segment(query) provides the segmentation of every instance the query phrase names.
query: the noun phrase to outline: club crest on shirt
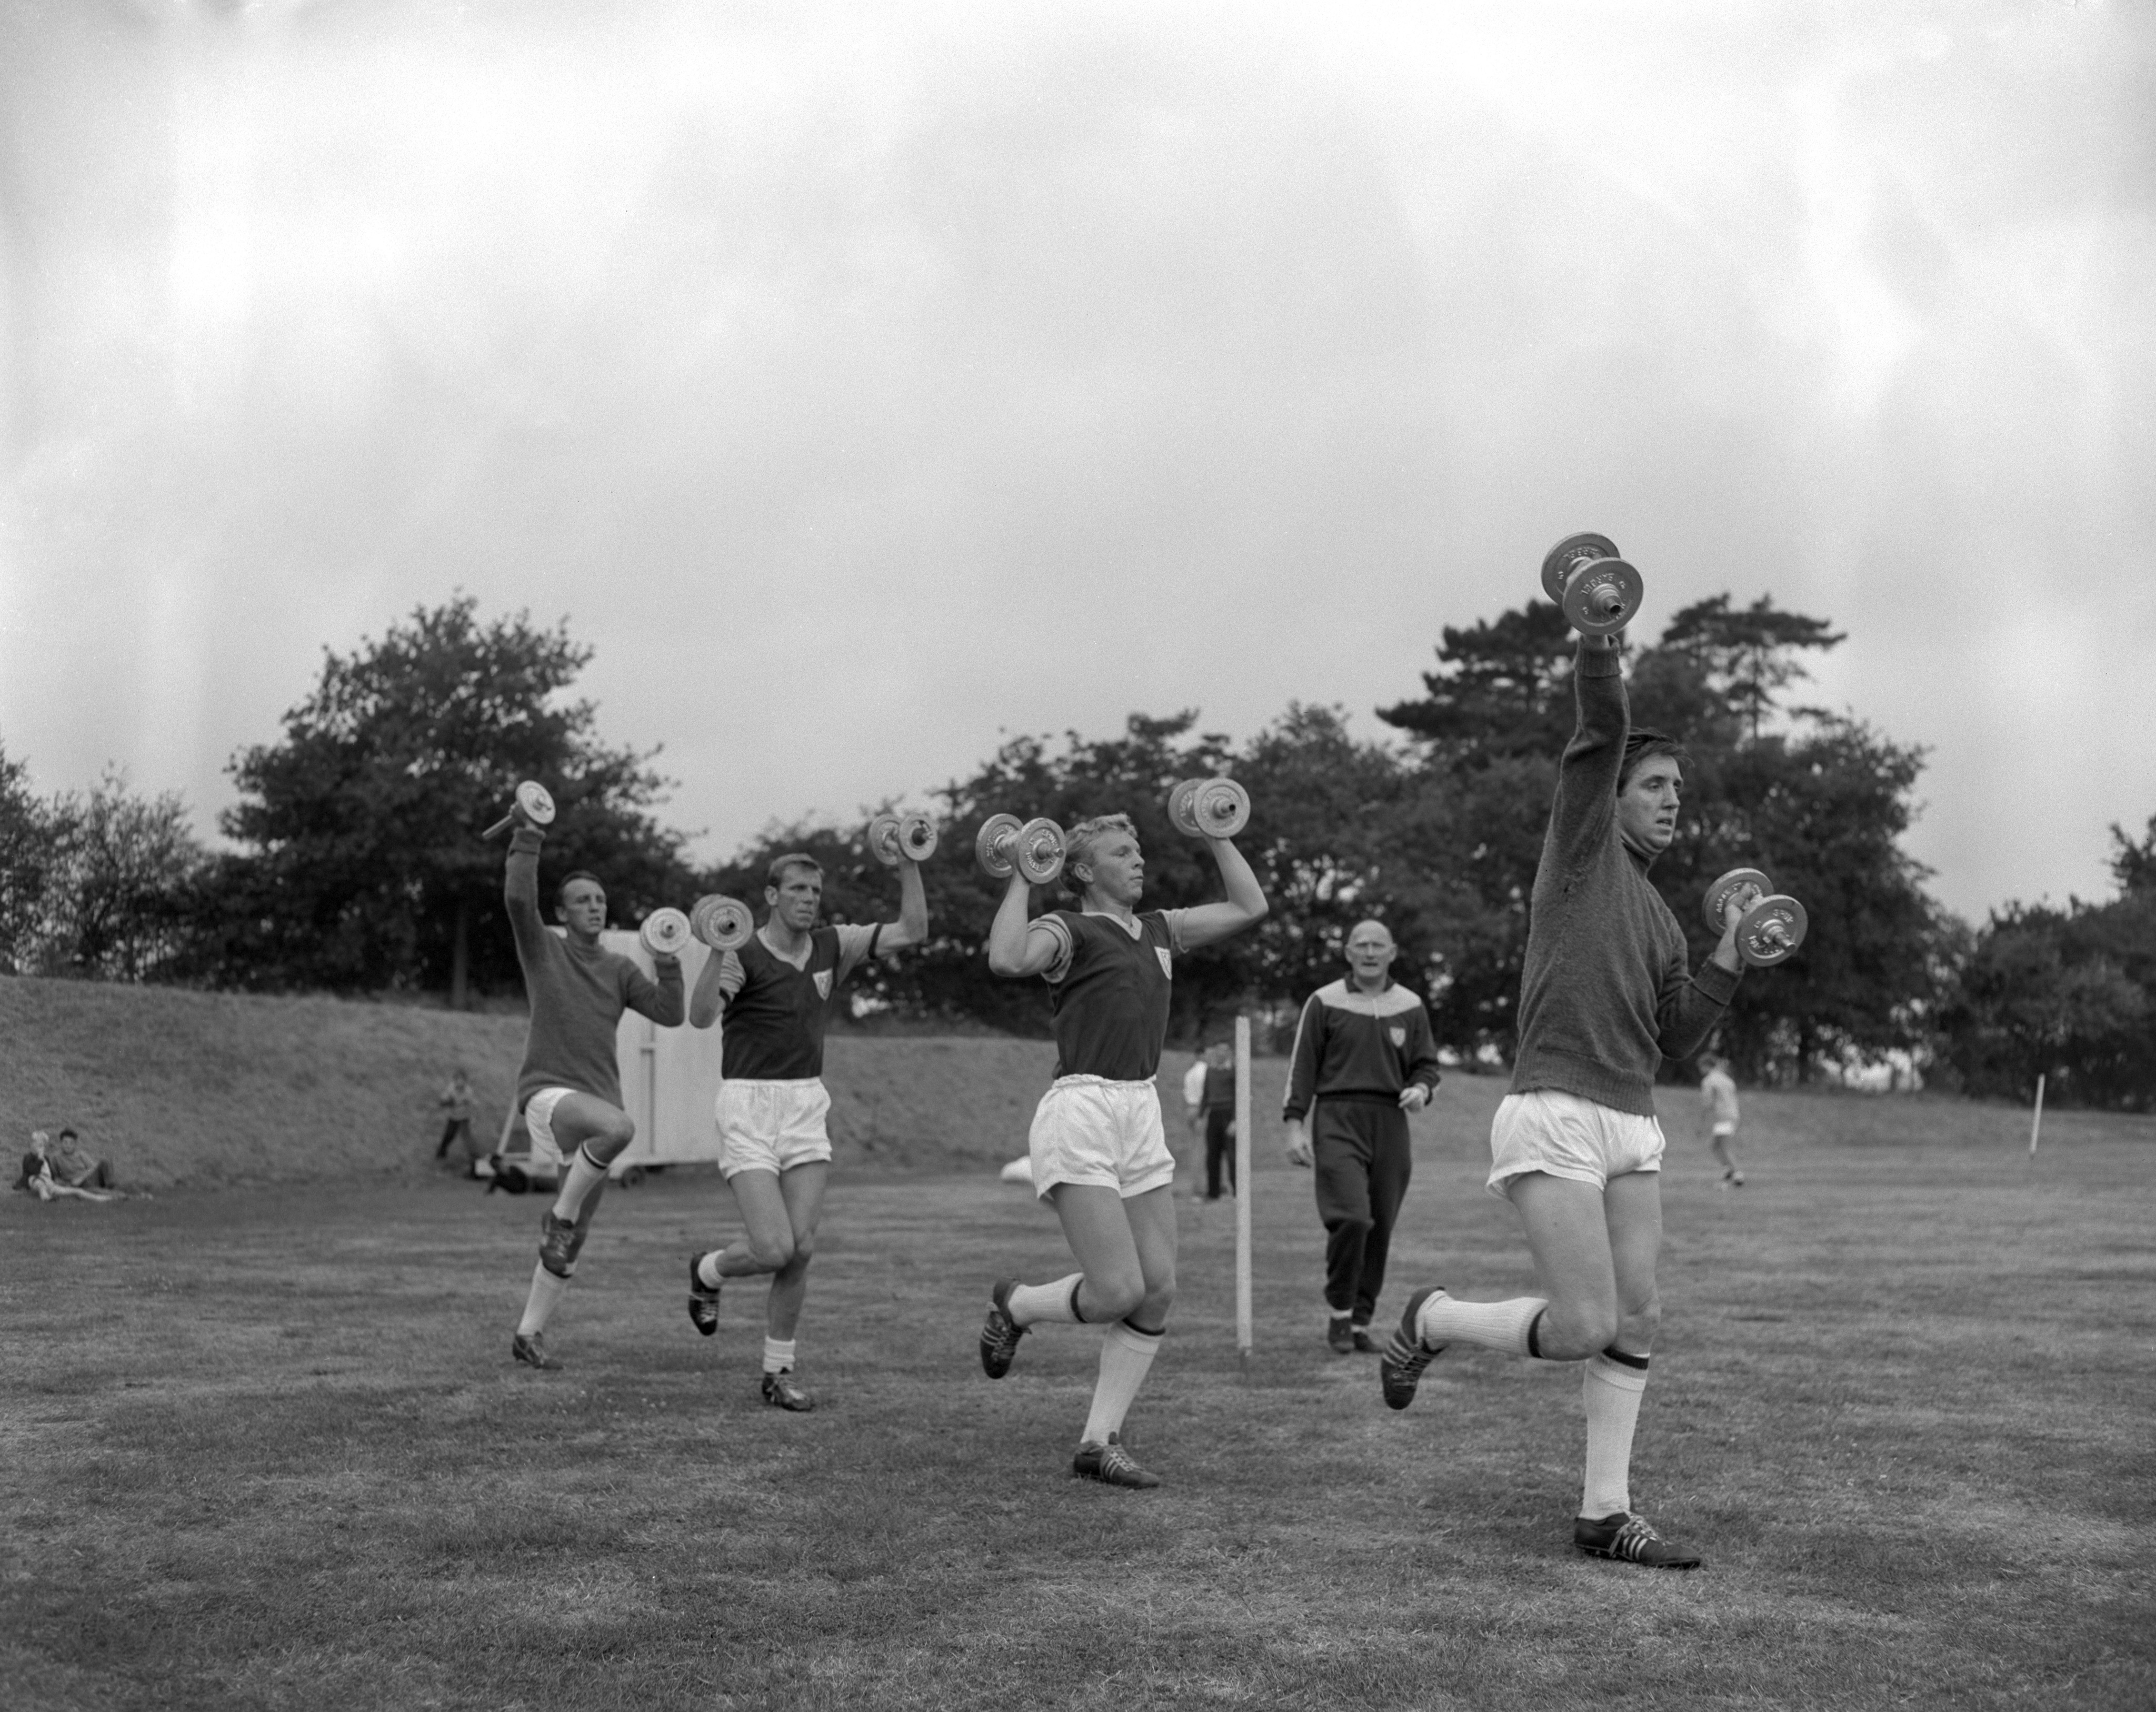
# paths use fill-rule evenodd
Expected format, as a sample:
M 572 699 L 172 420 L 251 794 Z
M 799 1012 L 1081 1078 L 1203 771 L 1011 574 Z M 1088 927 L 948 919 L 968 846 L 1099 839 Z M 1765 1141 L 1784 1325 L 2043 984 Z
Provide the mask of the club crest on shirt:
M 828 1000 L 831 994 L 833 980 L 833 971 L 827 969 L 814 972 L 813 980 L 819 1000 Z
M 1389 1026 L 1387 1030 L 1388 1036 L 1397 1050 L 1404 1050 L 1408 1031 L 1404 1026 Z
M 1173 963 L 1171 952 L 1168 949 L 1158 946 L 1153 948 L 1165 978 L 1173 980 Z

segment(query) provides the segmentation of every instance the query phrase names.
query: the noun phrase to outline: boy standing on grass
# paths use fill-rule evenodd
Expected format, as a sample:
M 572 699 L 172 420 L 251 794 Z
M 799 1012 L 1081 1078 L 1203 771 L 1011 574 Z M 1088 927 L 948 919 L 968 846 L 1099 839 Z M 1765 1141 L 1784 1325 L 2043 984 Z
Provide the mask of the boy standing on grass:
M 685 1013 L 680 959 L 657 955 L 655 983 L 632 959 L 607 949 L 599 942 L 607 921 L 606 896 L 598 877 L 583 870 L 567 875 L 557 887 L 555 913 L 566 934 L 551 933 L 539 914 L 537 872 L 544 830 L 524 818 L 520 807 L 506 864 L 505 898 L 529 1000 L 530 1023 L 515 1097 L 531 1136 L 532 1165 L 563 1164 L 557 1200 L 542 1218 L 542 1242 L 525 1309 L 512 1339 L 512 1359 L 545 1371 L 560 1367 L 544 1346 L 544 1329 L 567 1289 L 607 1180 L 608 1165 L 634 1140 L 634 1123 L 622 1108 L 616 1048 L 617 1029 L 623 1010 L 631 1008 L 661 1026 L 678 1026 Z
M 1723 1168 L 1722 1187 L 1728 1189 L 1742 1187 L 1745 1179 L 1733 1156 L 1733 1143 L 1739 1119 L 1736 1085 L 1727 1069 L 1727 1060 L 1717 1054 L 1710 1053 L 1701 1056 L 1701 1091 L 1705 1122 L 1709 1132 L 1709 1147 Z
M 1103 1324 L 1098 1380 L 1072 1472 L 1113 1485 L 1151 1488 L 1160 1483 L 1122 1447 L 1120 1429 L 1161 1344 L 1175 1292 L 1176 1224 L 1170 1156 L 1154 1081 L 1167 1032 L 1174 955 L 1223 940 L 1261 920 L 1268 907 L 1249 864 L 1227 838 L 1206 839 L 1228 894 L 1224 901 L 1181 910 L 1137 913 L 1145 866 L 1130 817 L 1115 814 L 1083 821 L 1067 835 L 1062 882 L 1079 905 L 1028 921 L 1030 885 L 1015 866 L 990 930 L 988 954 L 993 972 L 1013 979 L 1040 974 L 1049 985 L 1058 1066 L 1029 1128 L 1029 1154 L 1037 1195 L 1051 1201 L 1081 1271 L 1045 1284 L 997 1282 L 979 1342 L 983 1370 L 992 1380 L 1005 1375 L 1024 1332 L 1043 1321 Z
M 1567 746 L 1533 891 L 1512 1089 L 1493 1118 L 1489 1191 L 1511 1200 L 1522 1224 L 1546 1296 L 1468 1303 L 1435 1286 L 1415 1291 L 1379 1362 L 1382 1393 L 1391 1408 L 1405 1409 L 1428 1363 L 1449 1344 L 1466 1344 L 1546 1361 L 1581 1363 L 1587 1442 L 1584 1494 L 1573 1537 L 1581 1552 L 1657 1567 L 1691 1568 L 1700 1556 L 1666 1540 L 1630 1508 L 1628 1463 L 1660 1310 L 1655 1277 L 1661 1226 L 1658 1185 L 1664 1139 L 1655 1115 L 1653 1085 L 1662 1057 L 1696 1053 L 1732 998 L 1741 971 L 1734 928 L 1755 889 L 1731 900 L 1721 941 L 1707 965 L 1689 975 L 1686 937 L 1646 872 L 1673 839 L 1686 752 L 1665 734 L 1630 727 L 1616 638 L 1583 636 L 1575 658 L 1576 732 Z
M 769 1273 L 761 1391 L 764 1402 L 793 1412 L 814 1409 L 814 1398 L 795 1381 L 796 1334 L 832 1154 L 825 1123 L 831 1100 L 820 1078 L 826 1022 L 849 975 L 865 960 L 921 943 L 927 936 L 927 907 L 919 865 L 901 848 L 901 913 L 896 923 L 818 927 L 824 879 L 821 866 L 804 853 L 780 856 L 767 870 L 767 919 L 742 949 L 708 958 L 692 997 L 689 1021 L 702 1030 L 725 1016 L 721 1049 L 723 1078 L 716 1108 L 722 1172 L 747 1233 L 730 1246 L 692 1257 L 687 1313 L 700 1334 L 716 1332 L 724 1279 Z

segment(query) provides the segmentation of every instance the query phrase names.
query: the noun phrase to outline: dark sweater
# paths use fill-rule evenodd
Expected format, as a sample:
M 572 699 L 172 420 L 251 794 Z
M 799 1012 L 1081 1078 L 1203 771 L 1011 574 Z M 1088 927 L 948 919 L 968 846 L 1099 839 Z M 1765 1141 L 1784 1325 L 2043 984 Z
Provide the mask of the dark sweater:
M 1561 760 L 1558 788 L 1534 887 L 1518 1015 L 1518 1048 L 1511 1091 L 1562 1090 L 1622 1112 L 1653 1116 L 1652 1087 L 1663 1057 L 1689 1057 L 1703 1045 L 1735 992 L 1738 976 L 1711 962 L 1689 974 L 1686 943 L 1679 923 L 1647 878 L 1648 861 L 1625 845 L 1617 824 L 1616 794 L 1630 720 L 1617 650 L 1581 648 L 1574 670 L 1579 724 Z
M 1440 1082 L 1440 1068 L 1427 1011 L 1415 995 L 1393 982 L 1374 995 L 1364 993 L 1346 979 L 1322 988 L 1307 1000 L 1299 1017 L 1282 1118 L 1290 1122 L 1302 1118 L 1317 1098 L 1363 1100 L 1396 1105 L 1401 1092 L 1412 1082 L 1434 1090 Z
M 585 946 L 548 931 L 538 911 L 537 858 L 543 835 L 526 825 L 513 832 L 506 871 L 505 898 L 527 990 L 531 1017 L 516 1098 L 519 1111 L 532 1094 L 547 1087 L 564 1087 L 621 1106 L 615 1032 L 624 1009 L 634 1009 L 661 1026 L 679 1026 L 685 1015 L 682 979 L 679 961 L 661 964 L 655 984 L 629 959 L 597 945 Z

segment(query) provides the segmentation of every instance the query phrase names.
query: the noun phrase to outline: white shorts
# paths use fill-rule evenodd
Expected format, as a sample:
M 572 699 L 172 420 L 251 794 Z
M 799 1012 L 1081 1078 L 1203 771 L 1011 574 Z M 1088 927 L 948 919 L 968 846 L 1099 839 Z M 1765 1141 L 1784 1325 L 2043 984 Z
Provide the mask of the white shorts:
M 1610 1179 L 1634 1172 L 1658 1172 L 1666 1141 L 1656 1118 L 1621 1112 L 1568 1092 L 1545 1089 L 1505 1097 L 1493 1118 L 1491 1139 L 1492 1167 L 1486 1186 L 1491 1194 L 1507 1200 L 1512 1180 L 1536 1171 L 1604 1188 Z
M 557 1086 L 542 1088 L 531 1096 L 524 1108 L 524 1117 L 531 1143 L 531 1158 L 534 1166 L 547 1166 L 559 1175 L 567 1162 L 552 1132 L 552 1118 L 562 1098 L 577 1091 Z
M 760 1170 L 781 1174 L 800 1164 L 829 1160 L 833 1155 L 825 1122 L 830 1106 L 829 1092 L 819 1077 L 783 1080 L 729 1079 L 721 1084 L 714 1113 L 720 1141 L 719 1166 L 726 1180 L 744 1170 Z
M 1152 1082 L 1118 1082 L 1088 1075 L 1060 1077 L 1041 1098 L 1029 1130 L 1029 1151 L 1036 1193 L 1044 1199 L 1060 1183 L 1114 1188 L 1126 1200 L 1172 1184 L 1176 1167 L 1166 1144 L 1158 1091 Z
M 1734 1122 L 1723 1121 L 1712 1123 L 1711 1133 L 1713 1138 L 1723 1138 L 1732 1136 L 1736 1131 L 1737 1126 Z

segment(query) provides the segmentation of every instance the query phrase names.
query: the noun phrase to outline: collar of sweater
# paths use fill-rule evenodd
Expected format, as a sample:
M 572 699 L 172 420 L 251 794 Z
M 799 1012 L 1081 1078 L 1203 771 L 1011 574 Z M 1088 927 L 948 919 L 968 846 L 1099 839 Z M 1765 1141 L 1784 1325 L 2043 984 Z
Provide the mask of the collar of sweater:
M 1317 997 L 1327 1007 L 1375 1017 L 1388 1016 L 1415 1008 L 1421 1002 L 1411 993 L 1396 983 L 1389 983 L 1379 994 L 1368 994 L 1355 987 L 1350 979 L 1342 979 L 1320 990 Z

